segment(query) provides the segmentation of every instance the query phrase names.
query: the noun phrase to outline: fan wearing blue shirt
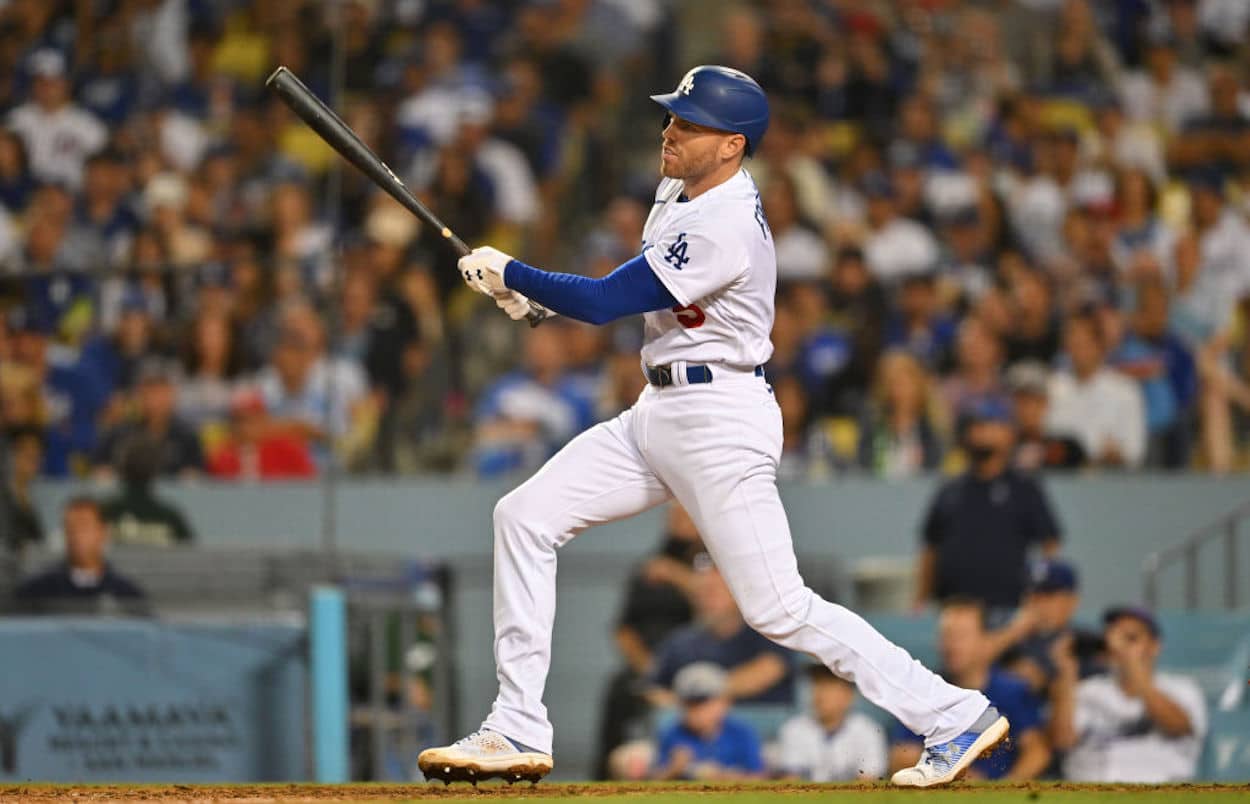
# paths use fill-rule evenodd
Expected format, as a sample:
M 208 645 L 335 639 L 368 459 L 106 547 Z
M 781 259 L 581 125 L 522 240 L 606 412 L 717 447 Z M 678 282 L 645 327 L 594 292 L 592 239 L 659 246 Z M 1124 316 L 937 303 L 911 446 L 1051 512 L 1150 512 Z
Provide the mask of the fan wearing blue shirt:
M 663 729 L 658 737 L 658 747 L 652 777 L 665 780 L 680 779 L 719 780 L 761 777 L 764 771 L 760 737 L 752 727 L 729 714 L 731 703 L 728 692 L 728 675 L 724 669 L 710 662 L 700 662 L 685 667 L 674 679 L 674 691 L 681 706 L 680 720 Z
M 939 618 L 939 649 L 945 679 L 966 688 L 980 690 L 1011 723 L 1011 738 L 994 754 L 977 760 L 969 770 L 969 778 L 1000 779 L 1018 781 L 1038 778 L 1048 767 L 1051 759 L 1051 749 L 1043 730 L 1041 704 L 1024 681 L 992 665 L 983 604 L 971 599 L 952 599 L 943 604 Z M 891 771 L 910 766 L 919 758 L 924 740 L 896 723 L 891 734 Z

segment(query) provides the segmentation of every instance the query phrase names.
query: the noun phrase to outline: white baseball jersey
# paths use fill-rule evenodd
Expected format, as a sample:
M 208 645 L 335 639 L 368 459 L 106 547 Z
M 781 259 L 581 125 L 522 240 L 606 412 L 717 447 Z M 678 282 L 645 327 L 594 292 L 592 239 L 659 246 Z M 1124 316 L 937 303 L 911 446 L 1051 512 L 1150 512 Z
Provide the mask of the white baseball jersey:
M 748 370 L 767 361 L 772 353 L 770 335 L 773 323 L 776 270 L 774 247 L 754 181 L 744 168 L 734 177 L 691 200 L 682 200 L 683 182 L 676 179 L 662 179 L 644 229 L 643 253 L 653 271 L 678 302 L 675 309 L 646 313 L 642 362 L 654 365 L 683 361 L 696 364 L 718 364 Z
M 1168 737 L 1158 730 L 1145 715 L 1145 705 L 1141 699 L 1128 697 L 1112 676 L 1097 676 L 1081 681 L 1077 688 L 1074 722 L 1079 741 L 1066 756 L 1063 766 L 1064 778 L 1083 781 L 1156 783 L 1184 781 L 1195 777 L 1207 728 L 1207 712 L 1202 690 L 1191 678 L 1158 672 L 1153 679 L 1155 686 L 1185 712 L 1189 719 L 1193 733 L 1182 737 Z
M 72 104 L 65 105 L 51 114 L 32 102 L 12 110 L 7 123 L 22 139 L 28 151 L 31 172 L 41 181 L 62 182 L 76 190 L 81 184 L 83 167 L 87 158 L 104 147 L 109 139 L 107 130 L 92 113 Z
M 836 732 L 828 733 L 811 715 L 803 714 L 790 719 L 781 728 L 778 735 L 778 764 L 781 771 L 813 782 L 854 781 L 860 778 L 871 779 L 881 778 L 887 773 L 887 737 L 881 726 L 863 713 L 850 712 Z

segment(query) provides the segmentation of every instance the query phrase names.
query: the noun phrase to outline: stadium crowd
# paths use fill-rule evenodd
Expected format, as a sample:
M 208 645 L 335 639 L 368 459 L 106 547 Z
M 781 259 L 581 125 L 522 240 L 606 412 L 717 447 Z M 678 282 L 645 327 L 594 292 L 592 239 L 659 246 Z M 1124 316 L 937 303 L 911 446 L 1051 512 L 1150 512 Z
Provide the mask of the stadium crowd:
M 857 704 L 854 685 L 806 658 L 771 643 L 747 626 L 684 510 L 672 505 L 660 549 L 641 563 L 628 584 L 615 636 L 624 666 L 607 685 L 601 724 L 598 775 L 603 778 L 703 779 L 795 778 L 821 782 L 878 779 L 918 761 L 923 739 L 878 711 Z M 1055 554 L 1030 560 L 1020 557 L 1015 568 L 986 555 L 979 562 L 979 569 L 936 589 L 938 670 L 952 683 L 980 691 L 1011 721 L 1011 737 L 1005 747 L 971 766 L 970 778 L 1023 781 L 1044 778 L 1107 782 L 1176 782 L 1197 777 L 1210 717 L 1202 688 L 1193 677 L 1157 670 L 1163 635 L 1154 613 L 1139 606 L 1112 606 L 1102 613 L 1101 629 L 1088 629 L 1079 624 L 1080 586 L 1077 567 Z M 1015 589 L 1009 598 L 977 576 L 998 575 Z M 931 590 L 922 579 L 917 598 L 929 603 Z M 922 538 L 930 540 L 932 513 Z
M 163 444 L 159 475 L 253 480 L 311 477 L 333 464 L 349 472 L 469 471 L 488 477 L 535 466 L 583 428 L 626 407 L 643 385 L 636 363 L 639 321 L 599 330 L 559 321 L 525 333 L 463 290 L 437 237 L 349 168 L 261 87 L 269 70 L 284 63 L 338 105 L 345 119 L 470 243 L 490 242 L 540 264 L 599 276 L 636 252 L 653 185 L 659 116 L 646 99 L 700 60 L 729 64 L 756 76 L 771 94 L 773 124 L 751 168 L 777 247 L 780 283 L 770 376 L 786 418 L 783 476 L 815 479 L 853 470 L 890 477 L 962 465 L 961 425 L 978 405 L 1001 405 L 1018 431 L 1022 468 L 1244 469 L 1250 399 L 1242 301 L 1250 292 L 1250 98 L 1244 42 L 1250 6 L 1230 0 L 768 0 L 737 4 L 651 0 L 344 0 L 340 3 L 247 3 L 234 0 L 12 0 L 0 5 L 0 290 L 6 311 L 0 342 L 0 413 L 9 442 L 37 452 L 44 476 L 110 474 L 127 439 L 145 431 Z

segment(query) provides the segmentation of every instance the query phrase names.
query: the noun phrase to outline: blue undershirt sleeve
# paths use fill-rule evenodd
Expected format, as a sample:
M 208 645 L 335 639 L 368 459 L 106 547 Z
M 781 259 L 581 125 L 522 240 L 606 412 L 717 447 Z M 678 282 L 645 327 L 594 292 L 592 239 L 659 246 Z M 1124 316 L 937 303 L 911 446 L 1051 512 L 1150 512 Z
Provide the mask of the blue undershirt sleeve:
M 604 324 L 623 317 L 674 307 L 679 303 L 655 275 L 644 256 L 638 255 L 601 279 L 593 279 L 576 275 L 543 271 L 512 259 L 505 268 L 504 281 L 507 287 L 564 316 L 592 324 Z

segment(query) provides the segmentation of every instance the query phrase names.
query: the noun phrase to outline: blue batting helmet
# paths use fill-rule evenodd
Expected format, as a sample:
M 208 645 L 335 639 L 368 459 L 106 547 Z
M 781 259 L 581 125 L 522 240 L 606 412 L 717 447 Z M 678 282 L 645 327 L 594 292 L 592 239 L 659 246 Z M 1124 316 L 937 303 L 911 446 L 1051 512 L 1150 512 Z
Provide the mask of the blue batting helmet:
M 674 92 L 660 95 L 652 95 L 651 99 L 666 109 L 670 114 L 695 124 L 724 131 L 742 134 L 747 140 L 747 155 L 754 153 L 767 129 L 769 121 L 768 103 L 763 90 L 755 80 L 741 71 L 721 66 L 704 65 L 693 68 L 685 75 Z

